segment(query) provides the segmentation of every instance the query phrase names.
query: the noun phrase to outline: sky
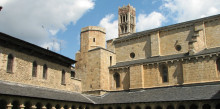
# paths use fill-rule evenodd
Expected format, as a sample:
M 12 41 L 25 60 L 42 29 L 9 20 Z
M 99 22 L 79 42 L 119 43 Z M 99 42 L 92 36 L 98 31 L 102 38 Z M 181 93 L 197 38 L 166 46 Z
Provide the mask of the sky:
M 138 32 L 151 29 L 174 24 L 187 21 L 205 17 L 213 15 L 220 14 L 220 0 L 0 0 L 0 4 L 3 8 L 0 12 L 0 32 L 5 33 L 14 37 L 21 39 L 50 50 L 75 60 L 75 54 L 80 48 L 80 34 L 81 28 L 89 26 L 98 26 L 106 28 L 106 40 L 118 37 L 118 8 L 129 4 L 136 8 L 136 31 Z

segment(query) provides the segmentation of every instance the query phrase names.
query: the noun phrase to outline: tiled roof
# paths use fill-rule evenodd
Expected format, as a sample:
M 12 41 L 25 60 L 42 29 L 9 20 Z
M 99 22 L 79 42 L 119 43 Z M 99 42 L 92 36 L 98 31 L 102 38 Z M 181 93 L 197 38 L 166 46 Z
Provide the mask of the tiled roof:
M 121 91 L 109 92 L 104 95 L 100 96 L 85 95 L 85 94 L 78 93 L 59 90 L 51 89 L 40 87 L 21 84 L 14 83 L 10 82 L 0 81 L 0 88 L 1 86 L 0 94 L 7 95 L 20 96 L 37 98 L 48 99 L 66 101 L 78 102 L 94 104 L 107 104 L 128 103 L 138 103 L 157 102 L 178 101 L 204 100 L 208 100 L 212 99 L 213 100 L 220 99 L 220 82 L 207 83 L 203 83 L 191 85 L 176 86 L 168 87 L 154 88 L 142 89 L 126 91 Z

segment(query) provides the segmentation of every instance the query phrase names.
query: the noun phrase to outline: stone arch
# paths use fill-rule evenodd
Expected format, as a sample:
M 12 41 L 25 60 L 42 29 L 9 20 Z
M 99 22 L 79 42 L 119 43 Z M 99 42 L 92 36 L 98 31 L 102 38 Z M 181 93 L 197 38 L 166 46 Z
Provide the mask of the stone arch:
M 55 107 L 56 109 L 60 109 L 61 107 L 58 103 Z
M 13 104 L 12 109 L 19 109 L 20 108 L 20 104 L 19 101 L 15 100 L 17 101 L 13 101 L 12 104 L 12 106 Z
M 178 109 L 185 109 L 185 106 L 184 105 L 180 105 L 179 104 Z
M 6 100 L 0 100 L 0 109 L 6 109 L 7 104 Z
M 145 109 L 151 109 L 151 107 L 150 106 L 146 106 Z
M 168 107 L 167 105 L 167 109 L 174 109 L 174 106 L 173 105 L 169 105 Z
M 46 104 L 46 109 L 52 109 L 52 105 L 49 103 Z
M 202 107 L 202 109 L 211 109 L 211 106 L 208 104 L 204 104 Z
M 141 107 L 140 106 L 136 106 L 135 109 L 141 109 Z
M 89 106 L 86 106 L 85 109 L 90 109 Z
M 36 109 L 42 109 L 42 105 L 39 101 L 36 105 Z
M 23 109 L 31 109 L 32 105 L 28 100 L 27 102 L 25 102 L 24 106 L 25 104 L 25 108 Z
M 161 106 L 157 106 L 156 109 L 162 109 L 162 107 Z
M 198 106 L 195 104 L 191 104 L 190 107 L 190 109 L 198 109 Z
M 216 103 L 215 109 L 220 109 L 220 103 L 218 103 L 217 105 Z
M 68 109 L 68 106 L 66 105 L 65 104 L 64 109 Z
M 79 106 L 79 109 L 83 109 L 82 106 Z
M 112 109 L 111 105 L 110 107 L 109 105 L 108 109 Z
M 126 106 L 126 109 L 131 109 L 131 107 L 130 106 Z
M 120 87 L 120 74 L 116 72 L 113 76 L 114 76 L 115 84 L 116 88 Z
M 76 109 L 74 105 L 72 105 L 71 109 Z
M 121 106 L 117 106 L 116 109 L 122 109 Z

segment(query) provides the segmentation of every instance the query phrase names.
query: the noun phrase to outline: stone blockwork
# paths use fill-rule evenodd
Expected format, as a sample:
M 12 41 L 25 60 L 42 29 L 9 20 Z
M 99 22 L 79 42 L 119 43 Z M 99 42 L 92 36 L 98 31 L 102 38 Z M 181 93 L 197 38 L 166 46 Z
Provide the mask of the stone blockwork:
M 2 80 L 31 85 L 44 87 L 57 89 L 70 91 L 81 92 L 81 81 L 73 78 L 72 79 L 70 74 L 71 70 L 69 67 L 67 67 L 42 59 L 16 51 L 11 49 L 5 48 L 0 46 L 0 79 Z M 12 67 L 13 71 L 12 73 L 7 72 L 7 69 L 8 55 L 11 54 L 14 56 L 13 69 Z M 37 63 L 37 73 L 36 77 L 32 77 L 33 62 L 36 61 Z M 48 68 L 47 73 L 47 77 L 45 80 L 43 77 L 43 68 L 44 64 L 46 64 Z M 62 77 L 62 70 L 66 71 L 65 72 L 65 81 L 64 85 L 61 81 Z
M 115 53 L 110 50 L 105 49 L 106 44 L 105 39 L 105 29 L 101 28 L 102 27 L 88 26 L 90 27 L 86 27 L 81 30 L 81 47 L 80 51 L 76 54 L 76 61 L 78 61 L 76 64 L 76 72 L 81 75 L 83 92 L 86 93 L 95 94 L 99 94 L 103 92 L 101 91 L 109 90 L 109 72 L 108 67 L 112 65 L 115 65 L 115 59 L 116 61 Z

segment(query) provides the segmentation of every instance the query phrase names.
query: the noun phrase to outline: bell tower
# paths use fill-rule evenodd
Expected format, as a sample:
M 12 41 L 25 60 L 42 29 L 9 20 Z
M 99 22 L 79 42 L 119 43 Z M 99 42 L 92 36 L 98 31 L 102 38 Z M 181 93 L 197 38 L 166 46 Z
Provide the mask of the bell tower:
M 130 3 L 129 5 L 121 7 L 119 7 L 118 14 L 118 31 L 119 37 L 122 37 L 136 32 L 136 12 L 134 7 L 130 6 Z

